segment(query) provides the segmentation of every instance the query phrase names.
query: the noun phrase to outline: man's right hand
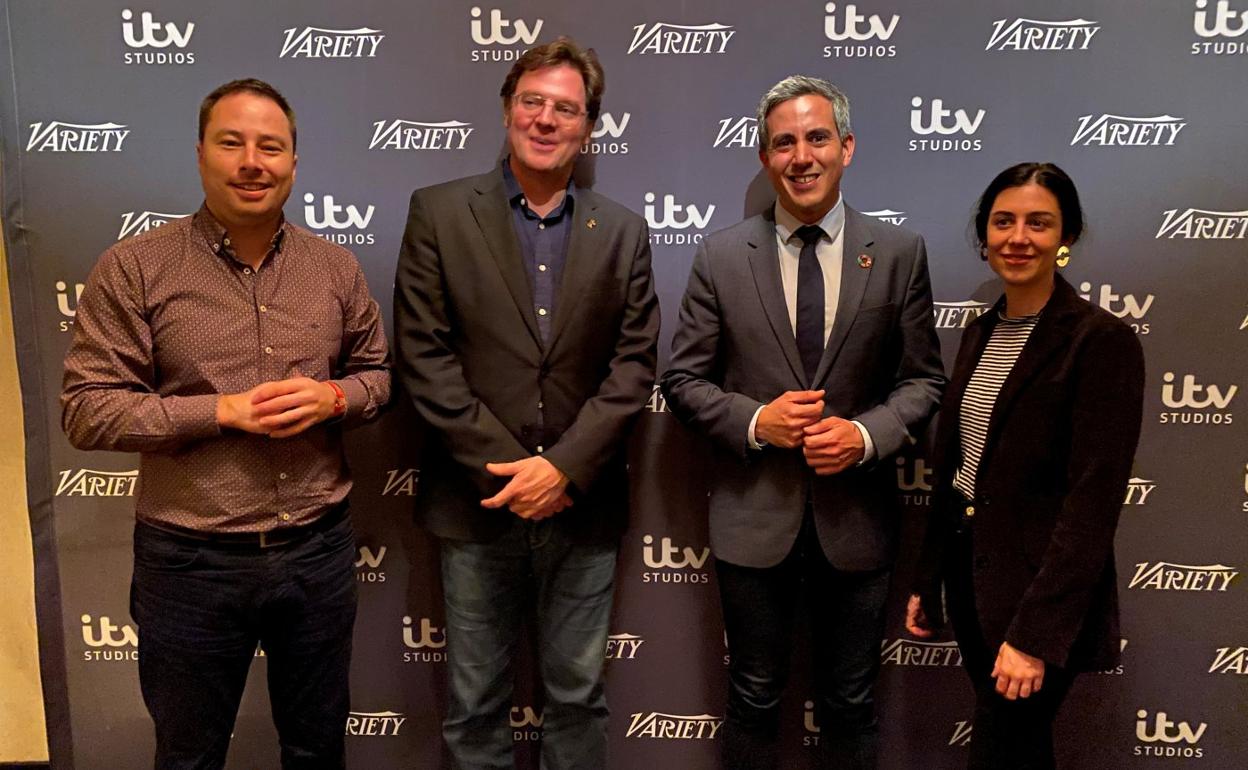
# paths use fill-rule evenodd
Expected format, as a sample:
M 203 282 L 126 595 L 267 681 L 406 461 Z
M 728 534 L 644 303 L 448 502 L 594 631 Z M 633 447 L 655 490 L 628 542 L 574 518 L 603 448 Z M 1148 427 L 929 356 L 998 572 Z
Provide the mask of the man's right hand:
M 824 406 L 823 398 L 824 390 L 817 391 L 787 391 L 765 406 L 761 411 L 755 424 L 755 439 L 760 442 L 787 449 L 797 448 L 803 444 L 803 429 L 821 419 Z

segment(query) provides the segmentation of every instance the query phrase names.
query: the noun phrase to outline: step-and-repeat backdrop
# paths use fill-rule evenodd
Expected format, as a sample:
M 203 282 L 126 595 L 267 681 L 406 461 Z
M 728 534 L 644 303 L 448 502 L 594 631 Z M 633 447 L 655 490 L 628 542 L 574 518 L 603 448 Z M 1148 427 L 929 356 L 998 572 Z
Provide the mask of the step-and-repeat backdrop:
M 943 354 L 951 362 L 962 330 L 1000 291 L 968 240 L 972 202 L 997 170 L 1023 160 L 1055 160 L 1075 177 L 1091 225 L 1064 274 L 1082 295 L 1133 325 L 1149 364 L 1143 439 L 1125 501 L 1117 547 L 1125 634 L 1122 666 L 1081 678 L 1059 723 L 1061 755 L 1069 767 L 1240 767 L 1248 755 L 1248 432 L 1248 154 L 1248 0 L 933 3 L 914 0 L 727 2 L 708 0 L 421 2 L 85 2 L 9 0 L 0 27 L 8 54 L 0 60 L 4 205 L 27 429 L 43 665 L 55 768 L 142 767 L 154 743 L 136 681 L 136 628 L 127 611 L 133 498 L 140 484 L 134 455 L 75 452 L 60 433 L 57 394 L 79 292 L 96 256 L 113 243 L 194 211 L 202 200 L 193 154 L 198 101 L 218 83 L 247 75 L 269 80 L 286 93 L 300 117 L 299 175 L 286 216 L 356 253 L 386 314 L 410 189 L 487 169 L 503 152 L 499 86 L 510 64 L 533 43 L 565 33 L 597 49 L 607 72 L 607 96 L 577 177 L 647 217 L 664 317 L 663 363 L 697 241 L 769 205 L 771 192 L 757 159 L 755 105 L 767 87 L 791 72 L 827 76 L 850 94 L 858 149 L 843 185 L 850 205 L 927 237 Z M 634 509 L 619 561 L 616 611 L 607 648 L 612 768 L 714 768 L 724 711 L 726 651 L 705 522 L 704 446 L 675 422 L 655 390 L 633 436 Z M 445 698 L 443 621 L 435 544 L 412 525 L 408 509 L 420 479 L 420 432 L 409 408 L 401 405 L 351 438 L 360 599 L 347 744 L 352 768 L 442 767 L 439 721 Z M 962 766 L 972 731 L 970 692 L 953 642 L 907 639 L 901 623 L 918 522 L 928 513 L 931 469 L 922 455 L 892 459 L 908 525 L 881 652 L 882 762 L 889 768 Z M 277 766 L 259 651 L 230 754 L 233 769 Z M 821 733 L 811 711 L 808 661 L 799 655 L 784 713 L 785 767 L 807 767 Z M 510 716 L 521 767 L 534 767 L 543 710 L 528 666 Z

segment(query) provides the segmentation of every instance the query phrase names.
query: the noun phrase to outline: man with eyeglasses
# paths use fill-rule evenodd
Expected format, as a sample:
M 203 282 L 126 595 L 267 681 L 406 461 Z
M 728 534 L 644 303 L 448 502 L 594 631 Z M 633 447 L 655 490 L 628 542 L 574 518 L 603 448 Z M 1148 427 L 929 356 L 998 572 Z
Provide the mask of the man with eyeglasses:
M 640 216 L 572 181 L 572 170 L 599 114 L 604 82 L 595 52 L 562 38 L 527 51 L 513 66 L 500 89 L 509 153 L 497 169 L 413 192 L 395 283 L 396 347 L 401 380 L 428 428 L 415 507 L 417 520 L 440 539 L 450 688 L 443 734 L 458 767 L 511 768 L 513 663 L 527 606 L 535 610 L 538 658 L 545 696 L 541 763 L 544 768 L 605 768 L 607 712 L 602 679 L 617 548 L 628 514 L 627 434 L 654 384 L 659 308 L 653 288 L 648 231 Z

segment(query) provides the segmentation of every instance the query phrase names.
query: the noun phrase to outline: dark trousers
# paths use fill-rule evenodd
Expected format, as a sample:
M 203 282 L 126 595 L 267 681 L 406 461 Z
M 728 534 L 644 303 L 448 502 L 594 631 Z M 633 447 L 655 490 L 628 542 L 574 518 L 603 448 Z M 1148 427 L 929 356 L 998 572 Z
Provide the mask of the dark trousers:
M 288 544 L 261 550 L 201 541 L 138 523 L 134 535 L 135 564 L 131 590 L 131 613 L 139 627 L 139 678 L 144 701 L 156 727 L 156 770 L 196 770 L 223 767 L 247 673 L 259 642 L 267 658 L 269 695 L 281 749 L 281 765 L 287 770 L 345 768 L 344 733 L 349 710 L 348 676 L 356 599 L 354 572 L 355 540 L 348 516 L 338 522 Z
M 971 569 L 972 559 L 972 533 L 969 527 L 958 536 L 951 564 L 956 565 L 948 578 L 948 610 L 963 658 L 963 664 L 974 685 L 976 700 L 968 766 L 971 770 L 1050 770 L 1055 767 L 1052 728 L 1057 712 L 1068 693 L 1074 677 L 1073 673 L 1046 663 L 1041 690 L 1028 697 L 1011 701 L 996 692 L 992 672 L 1001 642 L 985 640 L 976 615 Z
M 809 515 L 790 554 L 777 567 L 752 568 L 716 561 L 729 653 L 729 690 L 722 748 L 723 766 L 732 770 L 778 768 L 779 705 L 788 675 L 795 617 L 798 612 L 806 612 L 812 629 L 816 718 L 821 726 L 820 757 L 821 767 L 874 768 L 876 764 L 877 724 L 874 712 L 873 688 L 880 664 L 880 646 L 891 570 L 848 572 L 834 569 L 823 555 Z

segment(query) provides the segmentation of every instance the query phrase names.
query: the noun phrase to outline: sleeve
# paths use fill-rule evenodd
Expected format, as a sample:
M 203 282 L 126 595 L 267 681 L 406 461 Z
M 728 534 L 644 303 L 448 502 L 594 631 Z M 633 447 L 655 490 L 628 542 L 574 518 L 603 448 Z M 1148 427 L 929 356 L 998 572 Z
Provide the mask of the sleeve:
M 1055 665 L 1065 666 L 1074 641 L 1082 627 L 1096 585 L 1112 552 L 1115 532 L 1140 432 L 1144 381 L 1144 364 L 1141 346 L 1129 326 L 1109 323 L 1093 332 L 1080 356 L 1075 378 L 1072 435 L 1065 496 L 1039 570 L 1026 591 L 1004 638 L 1014 647 Z
M 216 420 L 217 395 L 163 396 L 156 392 L 156 377 L 151 333 L 144 301 L 142 274 L 137 261 L 119 245 L 104 253 L 89 277 L 77 308 L 72 341 L 65 360 L 61 399 L 63 428 L 71 444 L 79 449 L 142 452 L 173 451 L 190 442 L 221 435 Z
M 418 190 L 412 194 L 407 224 L 398 259 L 394 293 L 396 363 L 399 379 L 421 417 L 442 437 L 454 461 L 465 469 L 483 499 L 492 496 L 503 484 L 484 469 L 487 462 L 515 461 L 530 454 L 470 388 L 452 343 L 453 333 L 448 305 L 450 301 L 443 278 L 442 263 L 445 256 L 440 251 L 436 229 Z
M 342 388 L 347 400 L 347 412 L 343 420 L 348 426 L 372 419 L 390 399 L 391 385 L 391 362 L 380 308 L 370 293 L 362 270 L 356 261 L 344 309 L 342 349 L 334 382 Z
M 654 384 L 660 316 L 659 304 L 654 288 L 648 230 L 643 223 L 638 223 L 625 305 L 614 351 L 606 375 L 595 394 L 584 402 L 572 423 L 543 456 L 568 476 L 572 484 L 581 491 L 590 488 L 602 468 L 618 453 L 633 419 L 642 407 Z
M 716 294 L 708 251 L 704 241 L 698 246 L 686 291 L 682 300 L 677 326 L 673 339 L 671 364 L 659 381 L 670 410 L 682 421 L 746 461 L 750 457 L 749 439 L 751 423 L 755 415 L 764 404 L 742 394 L 725 391 L 720 385 L 723 376 L 720 356 L 722 316 Z
M 918 237 L 900 317 L 901 355 L 892 390 L 881 404 L 851 418 L 863 426 L 873 442 L 876 460 L 888 458 L 906 446 L 914 443 L 926 422 L 936 409 L 946 381 L 941 358 L 939 340 L 936 332 L 930 279 L 924 241 Z

